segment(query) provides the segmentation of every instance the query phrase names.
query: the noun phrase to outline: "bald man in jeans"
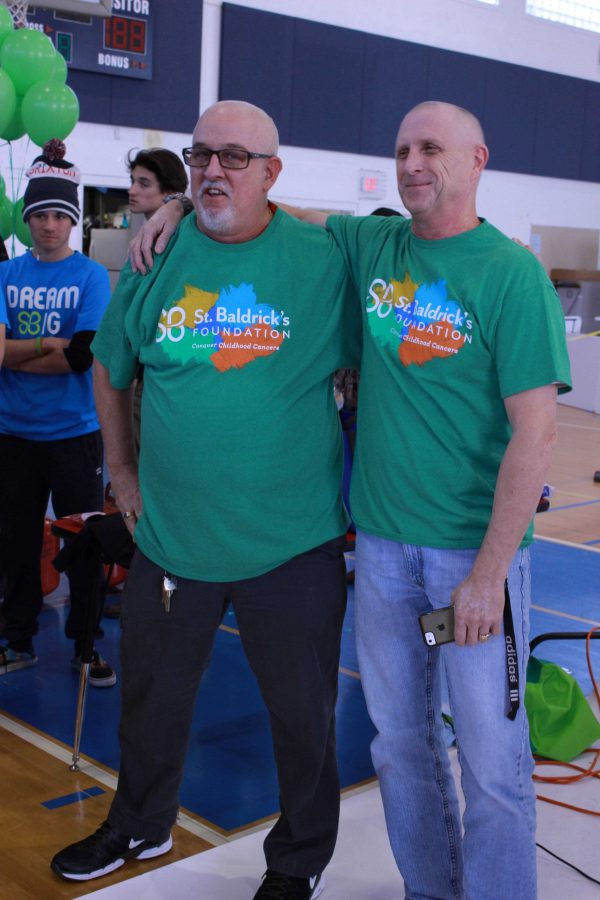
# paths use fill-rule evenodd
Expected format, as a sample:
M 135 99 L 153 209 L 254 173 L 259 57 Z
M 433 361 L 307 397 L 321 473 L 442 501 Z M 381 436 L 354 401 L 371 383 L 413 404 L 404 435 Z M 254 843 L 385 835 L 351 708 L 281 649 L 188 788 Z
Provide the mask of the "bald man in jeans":
M 360 669 L 370 714 L 378 730 L 371 749 L 381 787 L 390 842 L 410 900 L 503 900 L 536 898 L 535 807 L 527 720 L 523 700 L 528 651 L 531 521 L 541 493 L 555 437 L 556 390 L 568 389 L 570 376 L 561 306 L 551 284 L 535 258 L 477 215 L 476 190 L 489 156 L 480 123 L 470 112 L 447 103 L 428 101 L 413 108 L 400 123 L 395 152 L 399 193 L 412 219 L 334 216 L 295 209 L 299 217 L 327 228 L 339 245 L 361 300 L 364 337 L 357 442 L 350 501 L 356 527 L 356 629 Z M 459 749 L 466 808 L 461 822 L 440 710 L 444 669 Z M 453 605 L 455 642 L 426 647 L 419 625 L 419 615 Z M 146 263 L 153 235 L 165 227 L 156 249 L 169 237 L 163 219 L 141 244 Z M 174 203 L 163 215 L 179 218 Z

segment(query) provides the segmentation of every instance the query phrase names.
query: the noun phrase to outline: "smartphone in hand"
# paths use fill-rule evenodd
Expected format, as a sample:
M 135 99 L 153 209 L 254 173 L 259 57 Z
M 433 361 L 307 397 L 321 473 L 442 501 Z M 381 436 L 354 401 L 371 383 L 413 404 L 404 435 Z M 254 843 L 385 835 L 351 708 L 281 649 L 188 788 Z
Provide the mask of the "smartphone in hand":
M 419 621 L 425 643 L 430 647 L 454 641 L 454 606 L 448 606 L 419 616 Z

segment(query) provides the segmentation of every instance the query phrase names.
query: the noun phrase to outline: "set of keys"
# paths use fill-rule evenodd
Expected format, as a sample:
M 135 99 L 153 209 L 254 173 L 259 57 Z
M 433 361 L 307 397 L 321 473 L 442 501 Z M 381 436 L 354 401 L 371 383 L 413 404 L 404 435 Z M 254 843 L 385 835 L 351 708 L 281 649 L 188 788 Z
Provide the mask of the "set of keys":
M 172 596 L 177 589 L 177 581 L 176 577 L 171 575 L 165 571 L 163 575 L 161 598 L 166 613 L 170 612 L 170 605 Z

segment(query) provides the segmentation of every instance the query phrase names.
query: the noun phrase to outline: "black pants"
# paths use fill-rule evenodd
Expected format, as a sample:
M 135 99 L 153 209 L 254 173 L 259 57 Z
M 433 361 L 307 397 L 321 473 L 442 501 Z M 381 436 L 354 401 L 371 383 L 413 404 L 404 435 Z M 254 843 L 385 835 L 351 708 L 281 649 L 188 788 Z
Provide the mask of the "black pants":
M 38 632 L 37 619 L 43 604 L 40 568 L 44 519 L 50 495 L 56 517 L 103 509 L 102 446 L 100 432 L 96 431 L 79 437 L 54 441 L 30 441 L 8 435 L 0 435 L 0 469 L 2 480 L 0 492 L 0 529 L 1 555 L 5 578 L 4 602 L 2 608 L 2 634 L 9 642 L 26 641 Z M 68 572 L 70 586 L 71 604 L 65 630 L 67 638 L 81 639 L 89 590 L 89 573 L 74 566 Z M 98 623 L 102 612 L 99 608 L 96 618 Z
M 208 665 L 215 634 L 230 602 L 235 610 L 243 646 L 269 712 L 279 783 L 281 815 L 264 842 L 268 868 L 304 878 L 322 871 L 331 858 L 336 842 L 340 803 L 335 741 L 335 718 L 341 633 L 346 601 L 343 543 L 341 537 L 302 554 L 264 575 L 231 583 L 208 583 L 180 578 L 167 613 L 161 601 L 163 571 L 136 550 L 122 600 L 121 684 L 122 706 L 120 729 L 121 762 L 118 787 L 108 818 L 118 831 L 138 839 L 161 840 L 167 836 L 175 820 L 196 695 L 202 673 Z

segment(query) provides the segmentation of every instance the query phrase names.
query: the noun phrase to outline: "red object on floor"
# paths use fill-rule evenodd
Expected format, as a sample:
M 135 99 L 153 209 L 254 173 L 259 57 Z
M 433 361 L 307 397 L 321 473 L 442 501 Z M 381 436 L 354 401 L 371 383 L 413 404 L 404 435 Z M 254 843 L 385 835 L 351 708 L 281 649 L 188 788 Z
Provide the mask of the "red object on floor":
M 53 520 L 45 517 L 44 524 L 44 530 L 42 551 L 41 558 L 41 572 L 42 594 L 45 596 L 51 593 L 58 587 L 60 579 L 60 575 L 51 563 L 58 553 L 60 548 L 60 544 L 58 536 L 52 533 Z
M 127 570 L 121 566 L 115 563 L 115 564 L 104 566 L 106 582 L 108 588 L 115 588 L 124 582 L 127 576 Z

